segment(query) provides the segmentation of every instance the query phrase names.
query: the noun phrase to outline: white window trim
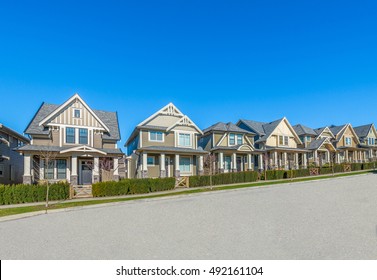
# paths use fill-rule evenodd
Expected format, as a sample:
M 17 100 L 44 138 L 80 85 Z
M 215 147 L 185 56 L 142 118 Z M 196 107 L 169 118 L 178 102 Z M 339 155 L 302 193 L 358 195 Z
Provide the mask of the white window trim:
M 72 114 L 72 118 L 77 119 L 82 119 L 82 109 L 80 108 L 74 108 L 73 106 Z M 75 117 L 75 112 L 76 110 L 80 111 L 80 117 Z
M 77 144 L 82 145 L 89 145 L 89 136 L 90 130 L 87 128 L 83 127 L 81 128 L 77 128 L 76 131 L 78 136 L 77 143 Z M 80 142 L 80 137 L 79 132 L 80 134 L 80 129 L 86 129 L 87 131 L 87 143 L 85 144 L 78 143 Z
M 176 147 L 193 148 L 194 146 L 193 144 L 194 140 L 193 142 L 194 138 L 193 140 L 194 133 L 189 131 L 175 131 L 176 145 Z M 179 135 L 182 134 L 189 134 L 190 136 L 190 144 L 191 144 L 190 146 L 180 145 L 179 140 Z
M 155 166 L 155 156 L 149 156 L 148 154 L 147 159 L 147 166 Z M 148 158 L 153 158 L 153 164 L 148 164 Z
M 289 138 L 291 138 L 287 135 L 278 135 L 278 146 L 290 147 L 289 146 Z M 280 137 L 283 137 L 283 144 L 280 144 Z M 288 142 L 286 145 L 285 142 L 285 137 L 287 137 L 288 141 L 286 142 Z
M 352 137 L 345 136 L 345 146 L 352 146 Z M 349 144 L 347 143 L 347 139 L 351 139 L 350 140 Z
M 164 139 L 165 134 L 164 136 L 165 133 L 161 131 L 151 130 L 149 131 L 148 132 L 148 140 L 151 142 L 164 142 L 165 138 Z M 155 132 L 163 134 L 162 135 L 162 140 L 152 140 L 151 137 L 151 132 Z
M 191 156 L 180 156 L 179 163 L 180 173 L 183 174 L 192 174 L 193 166 L 193 157 Z M 190 166 L 189 164 L 190 170 L 188 171 L 182 171 L 180 165 L 181 167 L 180 160 L 183 158 L 189 158 L 190 162 Z

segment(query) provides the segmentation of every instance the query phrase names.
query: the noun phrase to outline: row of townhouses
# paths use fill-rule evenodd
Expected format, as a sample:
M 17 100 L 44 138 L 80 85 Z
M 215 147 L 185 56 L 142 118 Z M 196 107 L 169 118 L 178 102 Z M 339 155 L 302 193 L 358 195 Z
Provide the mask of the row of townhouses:
M 313 129 L 302 124 L 292 126 L 286 117 L 270 122 L 263 122 L 241 119 L 236 123 L 227 123 L 219 122 L 203 130 L 171 103 L 138 124 L 133 131 L 125 144 L 125 153 L 117 146 L 121 138 L 117 113 L 91 109 L 79 95 L 75 94 L 63 104 L 58 105 L 43 103 L 27 126 L 24 132 L 27 138 L 0 124 L 0 183 L 12 183 L 23 182 L 29 184 L 44 180 L 55 181 L 66 180 L 73 185 L 85 185 L 100 181 L 130 178 L 180 177 L 203 174 L 210 157 L 211 168 L 217 173 L 272 169 L 297 169 L 312 166 L 323 166 L 327 164 L 349 162 L 368 162 L 377 160 L 377 132 L 373 123 L 353 128 L 351 124 Z

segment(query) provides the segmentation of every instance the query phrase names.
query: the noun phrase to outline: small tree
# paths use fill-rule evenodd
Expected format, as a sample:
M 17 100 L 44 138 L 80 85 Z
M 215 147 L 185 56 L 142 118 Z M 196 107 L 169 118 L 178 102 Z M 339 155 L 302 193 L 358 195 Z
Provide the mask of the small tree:
M 44 162 L 43 170 L 45 170 L 45 168 L 49 168 L 52 164 L 53 165 L 56 159 L 57 153 L 56 151 L 52 151 L 52 149 L 49 145 L 47 149 L 39 150 L 38 155 L 40 160 L 43 160 Z M 49 190 L 50 184 L 48 178 L 45 178 L 46 186 L 46 204 L 45 202 L 46 213 L 49 206 Z
M 210 187 L 212 190 L 213 186 L 212 177 L 215 173 L 214 168 L 215 168 L 216 156 L 213 154 L 211 153 L 204 156 L 204 161 L 203 161 L 205 172 L 209 175 L 210 181 Z

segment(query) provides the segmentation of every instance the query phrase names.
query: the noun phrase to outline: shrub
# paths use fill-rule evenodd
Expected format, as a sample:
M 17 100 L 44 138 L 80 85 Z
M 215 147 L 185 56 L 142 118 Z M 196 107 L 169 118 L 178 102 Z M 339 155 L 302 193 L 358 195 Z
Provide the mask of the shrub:
M 29 185 L 20 184 L 16 185 L 0 185 L 0 205 L 14 204 L 36 202 L 45 201 L 46 197 L 47 187 L 46 185 Z M 69 183 L 58 183 L 54 183 L 49 186 L 49 200 L 63 200 L 69 198 Z
M 321 167 L 319 170 L 319 174 L 323 175 L 327 174 L 331 174 L 333 173 L 333 169 L 330 167 Z
M 362 163 L 352 163 L 351 166 L 351 170 L 353 171 L 362 170 Z
M 299 169 L 297 170 L 293 170 L 293 171 L 294 176 L 292 177 L 303 177 L 310 176 L 310 172 L 309 169 Z
M 150 178 L 146 179 L 123 179 L 117 182 L 115 181 L 102 182 L 96 183 L 92 185 L 92 191 L 93 197 L 117 196 L 121 195 L 138 194 L 161 191 L 169 190 L 175 188 L 175 178 Z
M 225 173 L 217 174 L 212 176 L 212 184 L 215 185 L 231 184 L 249 182 L 254 182 L 258 180 L 258 172 L 254 171 L 247 171 L 243 172 Z M 191 176 L 189 179 L 189 185 L 190 187 L 194 187 L 209 186 L 210 184 L 210 176 L 208 175 L 204 175 L 200 176 Z

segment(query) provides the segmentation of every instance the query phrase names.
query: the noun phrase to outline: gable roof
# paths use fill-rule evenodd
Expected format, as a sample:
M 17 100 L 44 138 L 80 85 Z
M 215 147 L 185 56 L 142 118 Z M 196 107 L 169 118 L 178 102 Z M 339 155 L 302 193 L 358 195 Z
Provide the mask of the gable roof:
M 238 123 L 242 122 L 247 126 L 254 131 L 260 136 L 261 136 L 255 143 L 265 142 L 271 135 L 276 128 L 278 127 L 281 122 L 286 121 L 288 125 L 288 126 L 292 128 L 292 132 L 300 144 L 302 142 L 301 141 L 295 131 L 289 123 L 285 116 L 283 118 L 273 121 L 269 123 L 259 122 L 248 120 L 241 119 Z
M 77 93 L 74 95 L 61 105 L 51 112 L 46 116 L 39 122 L 39 126 L 42 126 L 52 118 L 62 111 L 65 110 L 68 105 L 76 100 L 80 101 L 80 102 L 92 115 L 102 126 L 109 133 L 109 129 L 106 125 L 97 115 L 86 103 Z
M 317 134 L 317 138 L 321 138 L 320 137 L 325 130 L 327 129 L 330 134 L 331 134 L 334 139 L 335 137 L 335 136 L 331 130 L 330 131 L 329 127 L 325 126 L 326 127 L 323 127 L 315 129 L 314 130 Z
M 49 129 L 43 125 L 39 125 L 39 123 L 58 108 L 61 106 L 53 104 L 42 103 L 42 104 L 28 125 L 24 132 L 25 134 L 49 135 Z M 102 122 L 108 127 L 109 131 L 103 134 L 103 139 L 114 140 L 120 140 L 120 135 L 118 117 L 116 112 L 111 112 L 96 110 L 92 110 Z
M 230 122 L 226 123 L 222 122 L 219 122 L 203 130 L 203 133 L 212 132 L 210 131 L 228 132 L 232 132 L 250 134 L 255 134 L 251 132 L 243 129 Z
M 375 125 L 371 124 L 366 124 L 368 125 L 357 126 L 359 127 L 354 127 L 354 131 L 355 131 L 359 138 L 363 138 L 367 137 L 369 132 L 372 128 Z
M 296 132 L 298 136 L 306 135 L 317 136 L 317 134 L 312 128 L 305 126 L 301 124 L 297 124 L 297 125 L 292 126 L 295 131 Z
M 168 115 L 173 116 L 182 117 L 185 115 L 171 102 L 156 112 L 140 123 L 136 126 L 139 127 L 143 126 L 146 124 L 151 120 L 157 116 L 160 115 Z
M 18 138 L 18 139 L 23 141 L 24 142 L 29 143 L 30 141 L 29 139 L 12 129 L 6 126 L 1 123 L 0 124 L 0 131 L 2 131 L 7 134 L 13 136 L 14 138 Z M 1 135 L 0 137 L 1 139 Z
M 332 125 L 328 127 L 330 130 L 334 135 L 334 136 L 338 136 L 336 135 L 343 130 L 347 125 L 348 124 L 346 124 L 338 126 Z
M 318 138 L 312 141 L 311 141 L 307 148 L 309 150 L 316 150 L 318 149 L 324 144 L 330 145 L 332 148 L 332 150 L 336 150 L 334 146 L 332 145 L 331 141 L 327 138 Z

